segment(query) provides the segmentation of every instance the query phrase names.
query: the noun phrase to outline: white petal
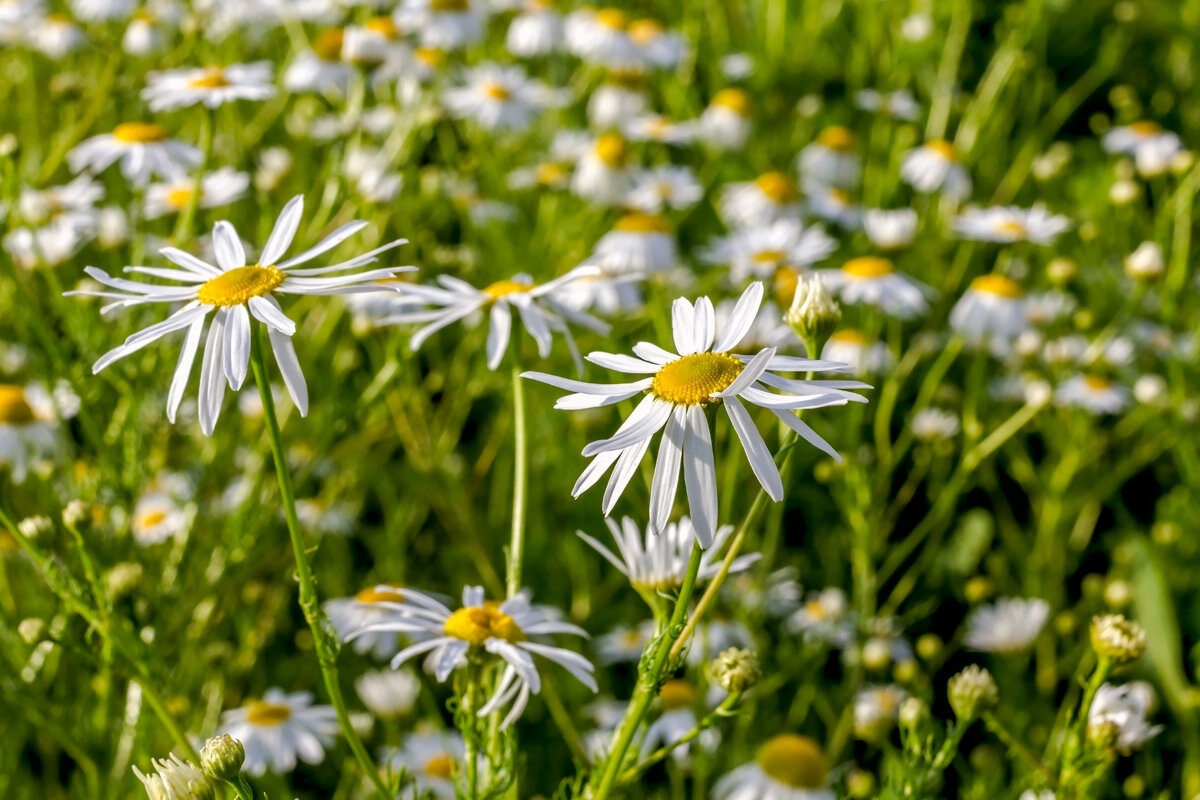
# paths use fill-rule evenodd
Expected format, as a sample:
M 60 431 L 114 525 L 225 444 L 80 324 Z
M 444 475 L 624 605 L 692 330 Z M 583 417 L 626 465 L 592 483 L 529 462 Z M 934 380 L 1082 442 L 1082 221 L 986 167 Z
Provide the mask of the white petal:
M 301 417 L 306 417 L 308 410 L 308 393 L 305 379 L 297 358 L 295 352 L 291 337 L 277 331 L 269 327 L 268 332 L 274 355 L 281 372 L 284 383 Z
M 728 415 L 754 472 L 760 483 L 772 500 L 779 502 L 783 496 L 783 488 L 781 478 L 772 456 L 746 409 L 736 397 L 725 398 L 724 404 Z
M 774 356 L 776 349 L 772 347 L 760 351 L 743 369 L 729 386 L 718 395 L 722 397 L 733 397 L 755 383 L 765 372 L 767 365 Z
M 227 339 L 224 357 L 224 371 L 231 387 L 235 392 L 241 388 L 245 380 L 249 364 L 251 336 L 249 313 L 243 304 L 230 307 L 227 316 Z
M 262 265 L 274 265 L 283 255 L 291 244 L 300 223 L 303 213 L 304 199 L 303 195 L 297 195 L 288 202 L 279 215 L 263 249 L 259 261 Z
M 159 253 L 172 262 L 184 268 L 207 278 L 215 277 L 220 274 L 220 270 L 191 254 L 173 247 L 160 248 Z
M 295 334 L 296 329 L 295 323 L 283 313 L 278 303 L 271 299 L 263 297 L 254 297 L 249 299 L 248 304 L 250 312 L 261 322 L 271 328 L 290 336 Z
M 219 418 L 225 385 L 221 369 L 222 353 L 225 344 L 224 337 L 224 317 L 219 313 L 214 316 L 210 326 L 201 366 L 198 415 L 202 431 L 207 437 L 211 435 Z
M 205 316 L 201 316 L 194 321 L 189 328 L 184 341 L 168 393 L 167 404 L 167 418 L 173 425 L 176 420 L 177 410 L 185 391 L 193 366 L 196 354 L 203 331 Z
M 215 256 L 221 269 L 226 272 L 246 265 L 246 258 L 244 249 L 240 239 L 234 227 L 228 222 L 223 220 L 217 222 L 214 226 L 212 237 L 212 242 Z
M 606 489 L 602 503 L 602 511 L 607 516 L 612 510 L 634 475 L 650 444 L 651 438 L 647 436 L 643 441 L 622 450 L 616 466 L 613 471 Z
M 634 353 L 639 357 L 653 364 L 662 365 L 678 359 L 679 355 L 668 351 L 654 344 L 647 342 L 639 342 L 632 347 Z
M 598 454 L 588 465 L 577 480 L 572 490 L 572 497 L 576 498 L 597 482 L 619 458 L 621 451 L 616 450 Z
M 694 346 L 697 352 L 707 352 L 712 345 L 715 332 L 715 312 L 711 301 L 707 296 L 699 298 L 694 307 L 694 319 L 693 338 Z
M 487 365 L 489 370 L 494 370 L 499 366 L 509 342 L 512 320 L 512 316 L 508 304 L 497 303 L 492 306 L 490 314 L 490 322 L 486 344 Z
M 680 405 L 675 410 L 667 424 L 661 441 L 652 482 L 650 501 L 650 528 L 656 534 L 662 531 L 670 515 L 678 485 L 679 471 L 685 432 L 685 421 L 686 407 Z
M 544 383 L 567 391 L 602 396 L 622 394 L 637 391 L 649 386 L 650 378 L 631 383 L 613 384 L 600 384 L 585 382 L 539 372 L 526 371 L 521 374 L 522 378 Z
M 687 417 L 687 427 L 682 462 L 691 520 L 700 546 L 705 549 L 712 545 L 717 525 L 717 492 L 714 456 L 707 418 L 701 406 L 688 406 Z
M 341 226 L 314 246 L 294 257 L 276 265 L 279 269 L 286 269 L 308 261 L 328 251 L 363 228 L 367 226 L 368 222 L 357 220 L 345 224 Z
M 671 413 L 672 405 L 649 394 L 638 406 L 612 437 L 590 443 L 584 447 L 582 453 L 586 458 L 603 451 L 623 449 L 652 436 L 663 427 Z
M 726 322 L 724 330 L 713 348 L 714 352 L 727 352 L 732 349 L 749 333 L 762 302 L 764 290 L 761 282 L 753 282 L 742 294 Z
M 830 445 L 809 426 L 798 418 L 793 412 L 786 410 L 771 410 L 789 427 L 808 442 L 829 455 L 838 463 L 842 463 L 842 458 L 834 448 Z
M 695 353 L 696 349 L 694 337 L 694 306 L 684 298 L 677 298 L 672 305 L 672 330 L 674 342 L 678 353 L 683 356 Z
M 587 355 L 586 360 L 597 365 L 619 372 L 638 374 L 652 374 L 658 371 L 659 365 L 626 355 L 595 351 Z

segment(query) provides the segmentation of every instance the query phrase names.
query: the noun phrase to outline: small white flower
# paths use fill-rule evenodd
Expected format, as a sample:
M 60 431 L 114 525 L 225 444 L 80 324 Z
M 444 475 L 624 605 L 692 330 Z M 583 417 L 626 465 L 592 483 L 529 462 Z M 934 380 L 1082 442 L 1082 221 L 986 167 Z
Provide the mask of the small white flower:
M 151 176 L 174 177 L 201 163 L 201 153 L 197 148 L 168 138 L 166 129 L 157 124 L 132 122 L 119 124 L 111 133 L 98 135 L 85 140 L 70 151 L 66 157 L 73 172 L 89 169 L 97 174 L 119 160 L 122 174 L 127 180 L 139 185 L 146 183 Z
M 781 172 L 767 172 L 752 181 L 732 183 L 722 188 L 718 201 L 718 206 L 722 220 L 731 227 L 767 225 L 779 219 L 800 217 L 799 194 L 795 183 Z
M 967 629 L 964 639 L 966 646 L 974 650 L 1010 654 L 1026 650 L 1032 645 L 1048 619 L 1049 605 L 1042 599 L 1003 598 L 990 605 L 982 606 L 971 613 L 966 622 Z
M 55 418 L 53 398 L 39 387 L 0 384 L 0 465 L 9 464 L 14 483 L 23 483 L 31 462 L 39 460 L 50 453 L 55 447 Z
M 858 186 L 861 174 L 861 158 L 858 150 L 857 137 L 849 129 L 842 126 L 830 126 L 820 132 L 815 141 L 803 148 L 798 156 L 798 167 L 801 177 L 806 183 L 810 181 L 824 185 L 851 188 Z
M 691 207 L 703 197 L 704 191 L 691 168 L 686 166 L 663 165 L 650 169 L 637 171 L 633 176 L 633 186 L 626 198 L 626 203 L 630 208 L 649 214 L 657 214 L 666 209 L 684 210 Z
M 634 172 L 628 162 L 628 143 L 620 134 L 609 132 L 597 137 L 579 156 L 571 182 L 571 190 L 581 198 L 603 205 L 620 205 L 629 193 Z
M 443 50 L 460 50 L 478 41 L 483 37 L 487 11 L 478 0 L 404 0 L 393 16 L 397 26 L 402 32 L 418 34 L 422 47 Z
M 395 770 L 403 769 L 414 778 L 417 791 L 421 793 L 430 792 L 439 800 L 453 800 L 457 796 L 453 778 L 456 772 L 461 769 L 465 759 L 465 745 L 460 735 L 453 733 L 417 733 L 408 733 L 402 741 L 401 746 L 386 753 L 383 761 Z
M 961 428 L 958 416 L 951 412 L 937 408 L 927 408 L 914 415 L 911 424 L 913 434 L 918 440 L 927 441 L 947 440 L 956 436 Z
M 201 177 L 199 185 L 200 195 L 196 202 L 197 208 L 209 209 L 228 205 L 243 197 L 249 187 L 250 180 L 249 175 L 229 167 L 222 167 Z M 170 213 L 177 213 L 189 207 L 198 184 L 192 176 L 178 176 L 168 181 L 150 184 L 146 189 L 145 202 L 145 214 L 147 219 L 155 219 Z
M 562 16 L 543 0 L 528 0 L 521 13 L 514 17 L 508 28 L 506 36 L 506 48 L 514 55 L 525 58 L 548 55 L 562 50 L 565 45 L 565 30 Z
M 1138 121 L 1125 126 L 1118 126 L 1106 132 L 1101 139 L 1104 149 L 1111 153 L 1133 155 L 1139 173 L 1147 177 L 1161 174 L 1170 168 L 1172 160 L 1183 149 L 1180 137 L 1176 134 L 1165 130 L 1153 121 Z
M 715 148 L 738 151 L 744 147 L 752 131 L 751 103 L 749 95 L 745 90 L 735 87 L 730 87 L 717 92 L 696 123 L 696 132 L 699 139 Z
M 1097 691 L 1088 713 L 1088 728 L 1093 729 L 1111 725 L 1117 729 L 1116 747 L 1121 753 L 1128 754 L 1134 749 L 1138 749 L 1163 730 L 1163 725 L 1149 725 L 1147 718 L 1154 708 L 1157 701 L 1152 686 L 1144 681 L 1136 681 L 1125 685 L 1104 684 Z
M 780 267 L 800 269 L 824 259 L 836 249 L 837 244 L 820 225 L 804 226 L 798 219 L 778 219 L 766 225 L 736 229 L 726 236 L 715 238 L 700 255 L 701 259 L 711 264 L 726 265 L 730 268 L 730 279 L 736 286 L 754 278 L 771 278 Z
M 598 663 L 603 664 L 638 662 L 646 645 L 655 634 L 655 623 L 651 620 L 647 620 L 635 627 L 618 626 L 609 632 L 596 637 L 593 643 Z
M 864 89 L 854 94 L 854 102 L 860 109 L 873 112 L 880 112 L 897 119 L 908 121 L 915 121 L 920 115 L 920 107 L 911 93 L 905 89 L 900 89 L 889 93 L 871 89 Z
M 951 143 L 937 139 L 907 152 L 901 167 L 901 178 L 917 191 L 927 195 L 939 191 L 952 200 L 962 200 L 970 195 L 972 187 L 971 179 L 965 167 L 959 163 L 957 150 Z
M 895 358 L 885 343 L 877 341 L 868 342 L 863 332 L 856 329 L 841 329 L 832 334 L 824 346 L 820 355 L 821 359 L 847 363 L 856 374 L 867 375 L 882 374 L 890 370 L 895 363 Z
M 1022 289 L 1016 281 L 999 274 L 990 274 L 976 277 L 951 311 L 949 320 L 951 328 L 962 335 L 969 345 L 976 346 L 999 343 L 1001 350 L 1028 328 L 1028 317 Z
M 816 273 L 823 278 L 830 292 L 846 303 L 871 305 L 889 315 L 905 319 L 920 315 L 928 309 L 927 295 L 933 293 L 929 287 L 902 273 L 896 272 L 894 265 L 889 259 L 871 256 L 864 256 L 849 260 L 839 269 L 823 269 Z
M 400 670 L 383 669 L 363 673 L 355 682 L 356 691 L 366 707 L 374 714 L 383 719 L 392 719 L 406 714 L 412 709 L 421 690 L 421 683 L 417 676 L 408 671 Z
M 911 244 L 915 235 L 918 219 L 916 211 L 910 208 L 892 209 L 868 209 L 864 211 L 862 220 L 864 232 L 874 246 L 884 250 L 891 250 L 906 247 Z
M 349 641 L 353 635 L 353 647 L 357 652 L 370 655 L 379 660 L 389 659 L 400 649 L 395 632 L 383 631 L 366 634 L 360 632 L 362 628 L 395 614 L 398 606 L 404 599 L 403 587 L 391 584 L 382 583 L 367 587 L 351 597 L 333 598 L 324 602 L 324 609 L 339 638 L 344 642 Z
M 325 750 L 331 746 L 339 731 L 336 710 L 331 706 L 312 706 L 312 694 L 307 692 L 285 693 L 279 688 L 270 688 L 261 699 L 240 708 L 223 712 L 219 732 L 228 734 L 241 742 L 245 750 L 244 772 L 252 776 L 260 776 L 268 770 L 282 774 L 293 771 L 298 759 L 312 765 L 324 761 Z
M 527 127 L 535 115 L 550 99 L 547 87 L 526 77 L 525 71 L 518 67 L 484 63 L 467 70 L 463 85 L 447 89 L 442 98 L 449 113 L 456 118 L 471 120 L 488 130 L 513 130 Z
M 759 747 L 754 759 L 724 775 L 713 785 L 712 800 L 833 800 L 837 796 L 827 785 L 829 778 L 829 761 L 819 745 L 807 737 L 786 733 L 771 737 Z
M 177 69 L 146 74 L 147 84 L 141 95 L 152 111 L 170 110 L 202 103 L 210 109 L 239 99 L 264 100 L 274 95 L 275 88 L 272 82 L 273 67 L 270 62 L 261 61 L 248 64 L 232 64 L 226 67 L 215 66 Z
M 808 638 L 837 647 L 844 647 L 852 642 L 855 634 L 855 625 L 846 594 L 842 589 L 835 587 L 829 587 L 810 594 L 801 606 L 787 619 L 786 626 L 789 632 L 801 634 Z
M 954 222 L 955 231 L 964 238 L 987 242 L 1008 243 L 1027 241 L 1036 244 L 1051 244 L 1072 225 L 1066 217 L 1049 213 L 1043 206 L 1036 205 L 1028 210 L 1013 206 L 1002 206 L 966 209 Z
M 1091 374 L 1071 376 L 1055 389 L 1054 398 L 1057 405 L 1083 409 L 1094 415 L 1106 415 L 1119 414 L 1129 406 L 1130 398 L 1128 389 L 1103 376 Z
M 1157 278 L 1163 274 L 1165 267 L 1163 255 L 1161 249 L 1156 243 L 1147 241 L 1142 243 L 1125 259 L 1124 266 L 1126 272 L 1130 277 L 1141 280 L 1147 280 Z
M 600 268 L 605 275 L 616 276 L 643 277 L 652 274 L 669 272 L 677 266 L 677 248 L 675 238 L 666 219 L 656 214 L 632 213 L 619 218 L 613 229 L 600 238 L 587 262 Z

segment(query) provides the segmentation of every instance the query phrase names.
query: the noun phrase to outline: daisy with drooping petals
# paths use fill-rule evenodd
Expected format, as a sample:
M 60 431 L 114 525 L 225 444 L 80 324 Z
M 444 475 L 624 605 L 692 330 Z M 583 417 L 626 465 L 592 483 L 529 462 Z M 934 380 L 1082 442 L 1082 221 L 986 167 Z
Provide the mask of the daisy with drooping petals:
M 128 180 L 139 185 L 146 183 L 152 175 L 171 177 L 186 172 L 200 163 L 202 156 L 197 148 L 168 138 L 166 129 L 158 124 L 133 122 L 118 124 L 111 133 L 98 135 L 85 140 L 70 151 L 66 157 L 73 172 L 79 172 L 85 169 L 98 173 L 119 161 L 122 175 Z
M 381 719 L 393 719 L 409 713 L 413 708 L 422 688 L 420 680 L 413 672 L 405 670 L 394 670 L 388 668 L 365 672 L 355 680 L 355 688 L 359 697 L 370 711 Z
M 30 461 L 38 459 L 53 449 L 55 443 L 54 424 L 54 404 L 50 394 L 37 388 L 6 384 L 0 384 L 0 464 L 11 464 L 12 481 L 20 484 L 26 477 Z
M 708 263 L 729 266 L 731 279 L 736 285 L 753 278 L 770 278 L 782 267 L 800 269 L 823 259 L 836 250 L 837 244 L 820 225 L 804 226 L 798 219 L 778 219 L 769 225 L 736 229 L 726 236 L 716 238 L 699 256 Z
M 393 16 L 397 26 L 402 32 L 419 34 L 422 47 L 444 50 L 455 50 L 463 48 L 479 40 L 483 36 L 486 10 L 478 0 L 404 0 Z
M 333 28 L 319 32 L 313 39 L 310 52 L 299 55 L 288 67 L 283 76 L 284 87 L 291 92 L 305 92 L 345 94 L 355 73 L 355 68 L 344 60 L 345 29 Z
M 222 167 L 201 177 L 198 197 L 195 207 L 207 209 L 228 205 L 241 198 L 249 188 L 250 180 L 249 175 L 229 167 Z M 147 219 L 155 219 L 170 213 L 178 213 L 188 207 L 196 190 L 196 180 L 190 176 L 177 176 L 169 181 L 150 184 L 147 188 L 145 196 L 145 215 Z
M 800 212 L 798 191 L 795 183 L 781 172 L 767 172 L 752 181 L 732 183 L 722 189 L 718 202 L 721 218 L 731 227 L 766 225 L 779 219 L 798 217 Z
M 1106 132 L 1101 139 L 1105 150 L 1114 153 L 1133 155 L 1139 172 L 1145 176 L 1159 175 L 1168 168 L 1174 156 L 1183 149 L 1181 138 L 1177 134 L 1165 130 L 1153 121 L 1137 121 L 1125 126 L 1118 126 Z
M 506 48 L 514 55 L 527 58 L 547 55 L 563 49 L 565 38 L 563 17 L 545 0 L 526 0 L 522 11 L 514 17 L 508 28 L 506 36 Z
M 673 505 L 682 468 L 692 522 L 701 548 L 715 544 L 718 514 L 715 464 L 707 408 L 722 403 L 759 481 L 773 501 L 783 498 L 783 485 L 771 454 L 741 401 L 767 408 L 801 437 L 840 461 L 835 450 L 795 415 L 794 410 L 845 404 L 848 400 L 866 401 L 848 389 L 869 388 L 857 381 L 807 381 L 784 378 L 771 371 L 826 371 L 846 368 L 842 364 L 777 355 L 774 348 L 765 348 L 753 356 L 730 353 L 750 330 L 764 296 L 761 282 L 746 288 L 719 339 L 716 335 L 714 306 L 706 296 L 694 303 L 678 298 L 672 307 L 675 353 L 644 341 L 634 346 L 635 356 L 593 352 L 587 360 L 611 370 L 648 376 L 626 384 L 594 384 L 536 372 L 523 373 L 525 377 L 571 392 L 554 403 L 558 409 L 582 409 L 611 405 L 641 394 L 646 395 L 612 437 L 586 445 L 582 455 L 594 458 L 572 489 L 575 497 L 613 470 L 603 503 L 607 514 L 624 491 L 654 437 L 664 427 L 650 494 L 650 528 L 656 532 L 664 530 Z M 785 394 L 770 393 L 765 387 L 781 389 Z
M 1054 398 L 1057 405 L 1065 407 L 1081 408 L 1096 416 L 1118 414 L 1130 405 L 1130 393 L 1125 387 L 1103 376 L 1088 374 L 1074 376 L 1066 380 L 1055 389 Z
M 568 51 L 585 61 L 603 66 L 624 69 L 639 67 L 642 62 L 641 53 L 629 34 L 629 18 L 627 13 L 619 9 L 610 7 L 598 9 L 581 8 L 567 15 L 564 26 L 566 47 Z
M 645 112 L 650 101 L 645 89 L 645 79 L 640 73 L 611 73 L 590 95 L 587 106 L 587 120 L 594 129 L 602 130 L 621 127 L 625 122 Z
M 630 23 L 628 31 L 630 39 L 637 48 L 644 64 L 662 69 L 670 70 L 676 67 L 687 51 L 687 41 L 679 34 L 668 30 L 657 20 L 650 18 L 641 18 Z
M 1115 727 L 1117 736 L 1115 746 L 1118 751 L 1127 755 L 1133 750 L 1141 747 L 1165 729 L 1163 725 L 1150 725 L 1148 719 L 1155 707 L 1157 699 L 1152 685 L 1145 681 L 1136 681 L 1123 685 L 1106 683 L 1099 687 L 1088 711 L 1088 728 Z
M 965 211 L 955 220 L 954 229 L 963 238 L 985 242 L 1010 243 L 1026 241 L 1036 244 L 1051 244 L 1062 233 L 1070 227 L 1070 220 L 1063 216 L 1052 214 L 1039 204 L 1029 209 L 1024 209 L 1014 206 L 1001 206 L 985 208 L 973 208 Z
M 974 650 L 1009 654 L 1023 651 L 1031 647 L 1049 617 L 1049 605 L 1042 599 L 1002 598 L 992 604 L 978 608 L 971 613 L 966 622 L 967 630 L 963 640 L 967 647 Z
M 697 718 L 695 710 L 699 700 L 699 692 L 696 686 L 687 680 L 675 678 L 668 680 L 659 688 L 657 700 L 662 712 L 659 717 L 647 726 L 640 748 L 640 754 L 643 759 L 658 748 L 678 743 L 691 731 L 697 727 Z M 696 739 L 705 750 L 713 750 L 719 742 L 719 732 L 709 728 Z M 671 754 L 676 763 L 686 768 L 689 762 L 690 743 L 684 743 L 672 750 Z
M 640 170 L 633 176 L 634 184 L 626 199 L 626 204 L 631 208 L 649 214 L 656 214 L 667 208 L 679 210 L 690 208 L 702 198 L 704 191 L 691 168 L 685 166 L 663 165 L 647 170 Z
M 858 185 L 861 173 L 861 162 L 857 144 L 857 137 L 846 127 L 835 125 L 826 128 L 819 133 L 815 141 L 803 148 L 798 159 L 799 173 L 804 180 L 832 186 L 853 187 Z
M 518 275 L 509 280 L 498 281 L 480 289 L 447 274 L 436 278 L 440 286 L 404 285 L 403 293 L 429 307 L 400 311 L 380 321 L 380 325 L 418 323 L 427 323 L 411 337 L 410 346 L 415 351 L 434 333 L 485 308 L 489 309 L 489 328 L 486 348 L 488 369 L 496 370 L 509 346 L 513 310 L 519 315 L 525 329 L 536 341 L 540 358 L 549 356 L 553 333 L 562 333 L 573 350 L 574 342 L 566 323 L 568 321 L 602 334 L 607 332 L 609 325 L 591 315 L 558 302 L 554 295 L 561 289 L 582 278 L 596 276 L 600 271 L 595 267 L 585 266 L 576 268 L 557 278 L 538 285 L 527 275 Z
M 552 608 L 532 605 L 524 592 L 499 603 L 485 601 L 482 587 L 464 587 L 461 608 L 453 611 L 429 595 L 409 589 L 405 590 L 405 601 L 394 605 L 395 615 L 360 629 L 361 635 L 381 631 L 423 635 L 429 637 L 404 649 L 391 662 L 394 669 L 417 655 L 432 651 L 430 658 L 438 682 L 444 682 L 454 670 L 465 667 L 469 657 L 478 660 L 490 655 L 503 662 L 504 668 L 492 696 L 478 711 L 480 717 L 508 707 L 509 711 L 500 726 L 508 728 L 523 712 L 531 694 L 539 694 L 542 680 L 532 656 L 540 656 L 560 665 L 593 692 L 597 690 L 591 663 L 574 651 L 529 640 L 533 637 L 555 634 L 588 636 L 584 630 L 575 625 L 561 621 Z
M 335 709 L 331 706 L 312 706 L 312 694 L 307 692 L 285 693 L 279 688 L 271 688 L 261 698 L 240 708 L 224 712 L 220 730 L 241 742 L 245 751 L 245 760 L 242 769 L 251 776 L 260 776 L 268 770 L 282 774 L 294 770 L 298 758 L 306 763 L 319 764 L 340 730 Z
M 713 787 L 713 800 L 834 800 L 835 795 L 828 785 L 829 762 L 822 749 L 813 740 L 794 734 L 782 734 L 772 737 L 759 747 L 754 760 L 737 768 L 720 778 Z
M 598 204 L 619 205 L 628 193 L 634 172 L 629 164 L 628 142 L 619 134 L 610 132 L 600 136 L 580 155 L 571 180 L 571 190 L 580 197 Z
M 632 213 L 624 216 L 615 223 L 614 228 L 599 239 L 587 263 L 597 265 L 605 274 L 612 276 L 641 276 L 672 271 L 677 263 L 677 249 L 675 237 L 664 217 L 654 214 Z
M 965 167 L 959 162 L 957 149 L 948 141 L 936 140 L 927 143 L 906 153 L 900 172 L 901 179 L 918 192 L 925 194 L 939 192 L 953 200 L 963 200 L 970 195 L 972 187 L 971 178 Z
M 304 210 L 302 194 L 289 201 L 277 220 L 257 262 L 247 265 L 245 249 L 233 226 L 227 221 L 216 222 L 212 234 L 217 266 L 171 246 L 159 252 L 180 269 L 132 266 L 124 270 L 177 282 L 173 284 L 151 284 L 114 277 L 95 267 L 84 270 L 105 289 L 72 291 L 66 294 L 100 297 L 110 301 L 100 312 L 150 303 L 185 304 L 165 320 L 129 336 L 123 344 L 103 355 L 93 366 L 93 374 L 172 332 L 186 329 L 186 336 L 167 398 L 167 418 L 173 423 L 200 346 L 205 324 L 212 312 L 201 368 L 199 398 L 199 419 L 204 435 L 211 435 L 219 416 L 226 383 L 235 391 L 241 388 L 249 369 L 252 317 L 267 327 L 270 343 L 286 387 L 302 417 L 308 410 L 307 387 L 291 340 L 297 326 L 281 310 L 275 294 L 332 295 L 381 290 L 376 281 L 415 267 L 387 268 L 334 277 L 321 276 L 353 269 L 375 261 L 377 255 L 407 242 L 401 238 L 357 257 L 327 267 L 295 269 L 332 249 L 368 224 L 359 220 L 345 224 L 312 247 L 289 259 L 280 260 L 294 239 Z
M 341 640 L 346 641 L 361 628 L 381 619 L 391 612 L 395 605 L 404 601 L 403 587 L 390 584 L 379 584 L 367 587 L 351 597 L 329 599 L 324 604 L 324 609 Z M 381 660 L 391 658 L 398 650 L 397 636 L 387 631 L 355 636 L 353 643 L 356 652 L 370 655 Z
M 1001 274 L 988 274 L 974 279 L 965 293 L 955 305 L 949 319 L 951 328 L 963 335 L 968 344 L 975 346 L 987 343 L 1002 345 L 1014 339 L 1028 327 L 1028 316 L 1023 297 L 1023 290 L 1017 282 Z
M 892 261 L 882 257 L 866 256 L 848 260 L 841 269 L 818 270 L 819 274 L 825 279 L 827 287 L 844 302 L 855 304 L 861 303 L 878 308 L 887 314 L 904 319 L 911 318 L 925 312 L 928 307 L 927 296 L 932 290 L 924 284 L 902 273 L 896 272 Z
M 274 95 L 275 88 L 272 82 L 272 64 L 266 60 L 247 64 L 233 64 L 226 67 L 215 66 L 177 69 L 147 73 L 148 86 L 141 93 L 152 111 L 170 110 L 202 103 L 210 109 L 239 99 L 264 100 Z

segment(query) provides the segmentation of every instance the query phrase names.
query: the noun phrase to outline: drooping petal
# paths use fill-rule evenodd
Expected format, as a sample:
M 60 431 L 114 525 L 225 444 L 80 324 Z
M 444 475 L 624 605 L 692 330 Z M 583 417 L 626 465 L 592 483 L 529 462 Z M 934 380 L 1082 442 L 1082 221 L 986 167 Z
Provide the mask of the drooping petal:
M 245 305 L 237 305 L 229 308 L 226 319 L 227 329 L 227 344 L 224 354 L 224 372 L 232 390 L 238 391 L 244 383 L 249 365 L 251 334 L 249 314 Z
M 677 351 L 682 357 L 696 352 L 694 332 L 694 306 L 684 298 L 677 298 L 672 305 L 672 332 Z
M 223 350 L 225 346 L 224 327 L 224 316 L 218 312 L 214 317 L 210 326 L 201 366 L 198 414 L 202 432 L 207 436 L 211 435 L 219 418 L 225 385 L 221 367 Z
M 682 461 L 690 515 L 700 547 L 707 549 L 714 540 L 717 523 L 717 489 L 714 456 L 707 418 L 700 405 L 687 406 L 687 428 Z
M 490 313 L 490 322 L 486 344 L 487 365 L 489 370 L 495 370 L 499 365 L 508 346 L 512 322 L 511 311 L 507 304 L 497 303 L 492 306 Z
M 772 456 L 763 439 L 742 403 L 735 397 L 729 397 L 724 400 L 725 408 L 755 474 L 764 489 L 772 500 L 779 502 L 783 496 L 783 488 L 781 478 Z
M 167 401 L 167 418 L 173 425 L 176 420 L 177 411 L 184 394 L 194 363 L 195 357 L 203 331 L 205 316 L 202 316 L 193 321 L 187 332 L 170 386 Z
M 310 260 L 330 250 L 363 228 L 367 226 L 367 221 L 355 220 L 341 226 L 311 248 L 287 260 L 276 265 L 280 269 L 285 270 Z
M 286 388 L 301 416 L 307 416 L 308 408 L 308 395 L 306 382 L 295 352 L 292 338 L 269 327 L 268 333 L 274 355 L 282 376 Z
M 650 528 L 656 535 L 662 531 L 670 515 L 678 485 L 679 471 L 685 433 L 685 422 L 686 406 L 678 406 L 672 413 L 660 442 L 660 448 L 656 462 L 651 489 L 650 504 Z

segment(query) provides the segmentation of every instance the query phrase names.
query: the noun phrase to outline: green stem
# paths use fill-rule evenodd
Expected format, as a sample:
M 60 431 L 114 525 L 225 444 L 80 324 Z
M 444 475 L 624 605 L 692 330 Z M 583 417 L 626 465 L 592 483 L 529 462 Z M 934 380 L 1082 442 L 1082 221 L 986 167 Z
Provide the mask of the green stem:
M 982 719 L 987 729 L 991 732 L 1013 753 L 1021 757 L 1050 783 L 1054 785 L 1054 776 L 1052 772 L 1030 748 L 1011 734 L 991 711 L 983 712 Z
M 351 723 L 348 710 L 340 687 L 336 662 L 336 643 L 331 637 L 317 595 L 315 583 L 301 534 L 294 493 L 282 443 L 280 431 L 262 352 L 261 333 L 257 325 L 252 330 L 251 360 L 255 381 L 262 399 L 265 421 L 296 566 L 297 580 L 299 584 L 299 603 L 312 633 L 319 666 L 340 726 L 353 753 L 381 797 L 391 800 L 389 792 L 376 767 Z
M 514 477 L 512 523 L 507 573 L 507 593 L 509 597 L 515 596 L 521 589 L 525 526 L 525 516 L 527 489 L 527 461 L 528 457 L 526 419 L 523 385 L 519 367 L 515 363 L 512 369 L 512 384 L 514 407 Z
M 618 784 L 623 784 L 632 780 L 647 769 L 668 756 L 671 752 L 695 739 L 705 730 L 713 726 L 719 718 L 731 715 L 734 708 L 741 699 L 741 693 L 732 693 L 719 706 L 703 718 L 688 732 L 678 739 L 654 751 L 635 765 L 621 774 Z

